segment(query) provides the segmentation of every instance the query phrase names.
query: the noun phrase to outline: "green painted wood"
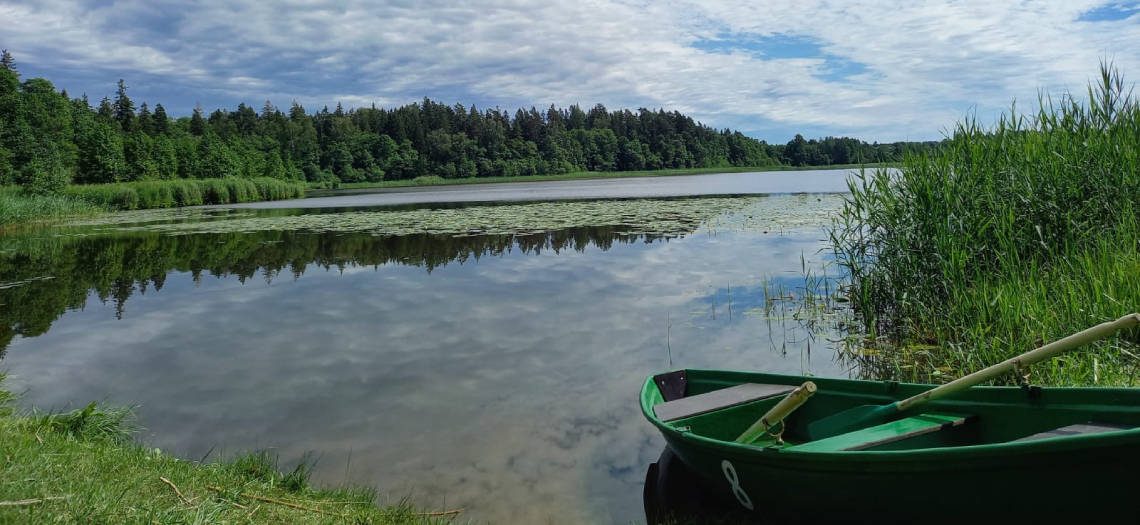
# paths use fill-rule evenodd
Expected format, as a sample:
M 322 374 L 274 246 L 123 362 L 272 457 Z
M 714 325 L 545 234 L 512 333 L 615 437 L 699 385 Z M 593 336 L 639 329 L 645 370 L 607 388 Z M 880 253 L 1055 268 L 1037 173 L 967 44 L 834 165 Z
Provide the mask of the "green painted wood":
M 787 449 L 802 452 L 858 451 L 938 431 L 963 424 L 967 418 L 963 416 L 940 414 L 920 414 L 864 429 L 793 446 Z
M 930 522 L 933 508 L 938 522 L 959 523 L 1009 516 L 1028 523 L 1085 522 L 1092 515 L 1109 521 L 1123 511 L 1128 513 L 1121 522 L 1135 522 L 1135 482 L 1140 460 L 1140 388 L 973 387 L 949 397 L 930 401 L 924 412 L 934 414 L 967 414 L 977 417 L 960 426 L 858 451 L 814 451 L 802 446 L 809 442 L 807 426 L 813 421 L 859 406 L 890 404 L 927 391 L 932 385 L 780 375 L 755 372 L 687 369 L 687 393 L 694 396 L 747 383 L 795 386 L 810 378 L 819 388 L 814 396 L 786 420 L 785 443 L 741 444 L 732 441 L 780 399 L 766 399 L 666 422 L 656 417 L 652 408 L 664 400 L 650 379 L 643 386 L 639 402 L 644 416 L 663 436 L 667 446 L 694 474 L 693 482 L 734 504 L 744 498 L 772 520 L 835 522 Z M 1127 430 L 1072 433 L 1023 442 L 1018 439 L 1089 422 Z M 949 494 L 962 504 L 945 505 Z

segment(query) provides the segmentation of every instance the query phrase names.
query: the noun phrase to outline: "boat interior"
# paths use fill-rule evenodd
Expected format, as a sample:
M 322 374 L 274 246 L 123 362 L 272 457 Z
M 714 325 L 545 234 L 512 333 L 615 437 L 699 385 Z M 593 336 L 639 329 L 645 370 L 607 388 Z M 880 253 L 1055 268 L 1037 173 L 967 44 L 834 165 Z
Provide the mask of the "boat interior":
M 815 379 L 820 389 L 801 406 L 768 432 L 746 445 L 792 451 L 819 452 L 896 451 L 1064 439 L 1083 436 L 1098 436 L 1140 428 L 1140 397 L 1135 389 L 1048 389 L 1037 387 L 976 387 L 949 398 L 939 399 L 881 421 L 833 435 L 813 436 L 808 426 L 813 422 L 857 407 L 885 405 L 924 391 L 930 386 L 885 382 Z M 671 428 L 730 443 L 797 387 L 800 377 L 731 372 L 715 374 L 684 370 L 654 376 L 647 401 L 657 418 Z

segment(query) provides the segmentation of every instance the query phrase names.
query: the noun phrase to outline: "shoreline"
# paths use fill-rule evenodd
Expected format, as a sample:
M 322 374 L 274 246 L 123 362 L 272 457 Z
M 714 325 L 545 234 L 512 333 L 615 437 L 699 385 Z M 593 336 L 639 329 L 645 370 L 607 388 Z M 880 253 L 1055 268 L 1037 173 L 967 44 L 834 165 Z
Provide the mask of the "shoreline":
M 76 522 L 123 523 L 134 522 L 173 523 L 206 522 L 279 523 L 369 523 L 383 525 L 450 523 L 464 509 L 420 510 L 405 500 L 384 504 L 374 488 L 358 486 L 311 487 L 309 480 L 314 460 L 305 457 L 294 467 L 281 466 L 276 455 L 267 451 L 254 451 L 207 463 L 182 459 L 138 441 L 131 409 L 88 404 L 85 408 L 59 414 L 14 409 L 15 396 L 0 386 L 0 457 L 5 458 L 0 473 L 9 482 L 0 484 L 0 523 Z
M 436 176 L 429 176 L 403 180 L 352 183 L 341 183 L 332 188 L 325 183 L 306 183 L 307 190 L 319 192 L 338 190 L 435 186 L 500 183 L 555 181 L 635 178 L 731 173 L 770 172 L 777 171 L 814 171 L 863 168 L 870 169 L 896 166 L 896 163 L 870 163 L 866 164 L 841 164 L 814 166 L 768 166 L 670 169 L 633 171 L 589 171 L 539 175 L 504 177 L 481 177 L 448 179 Z

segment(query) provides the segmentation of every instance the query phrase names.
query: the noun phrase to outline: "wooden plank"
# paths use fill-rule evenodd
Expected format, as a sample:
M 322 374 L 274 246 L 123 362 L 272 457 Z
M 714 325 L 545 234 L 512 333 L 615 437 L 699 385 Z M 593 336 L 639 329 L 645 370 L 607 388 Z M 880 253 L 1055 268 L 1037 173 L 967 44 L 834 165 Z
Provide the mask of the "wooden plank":
M 660 420 L 668 422 L 746 403 L 788 393 L 794 390 L 795 386 L 748 383 L 658 404 L 653 407 L 654 413 Z
M 967 420 L 966 416 L 939 414 L 922 414 L 910 417 L 867 428 L 790 447 L 785 450 L 816 452 L 857 451 L 863 450 L 913 437 L 936 432 L 945 428 L 961 425 Z
M 1074 424 L 1031 435 L 1014 440 L 1011 442 L 1022 442 L 1061 437 L 1067 437 L 1079 435 L 1092 434 L 1124 430 L 1128 430 L 1133 427 L 1096 423 L 1090 422 L 1085 424 Z

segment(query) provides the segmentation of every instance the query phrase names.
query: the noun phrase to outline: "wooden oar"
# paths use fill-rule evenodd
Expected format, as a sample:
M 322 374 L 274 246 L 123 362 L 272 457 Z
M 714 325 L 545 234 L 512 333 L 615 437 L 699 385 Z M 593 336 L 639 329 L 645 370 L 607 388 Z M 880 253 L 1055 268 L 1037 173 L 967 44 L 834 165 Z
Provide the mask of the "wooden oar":
M 813 381 L 807 381 L 790 393 L 741 434 L 734 442 L 750 444 L 763 435 L 770 433 L 771 428 L 782 421 L 785 417 L 802 405 L 812 395 L 816 392 L 817 387 Z M 776 439 L 779 443 L 779 435 Z M 783 430 L 779 431 L 782 435 Z
M 896 414 L 935 399 L 944 397 L 992 379 L 1007 372 L 1045 360 L 1077 347 L 1108 337 L 1120 330 L 1140 325 L 1140 313 L 1132 313 L 1113 321 L 1100 324 L 1028 352 L 909 398 L 886 405 L 866 405 L 852 408 L 810 423 L 807 430 L 812 441 L 856 430 L 885 422 Z

